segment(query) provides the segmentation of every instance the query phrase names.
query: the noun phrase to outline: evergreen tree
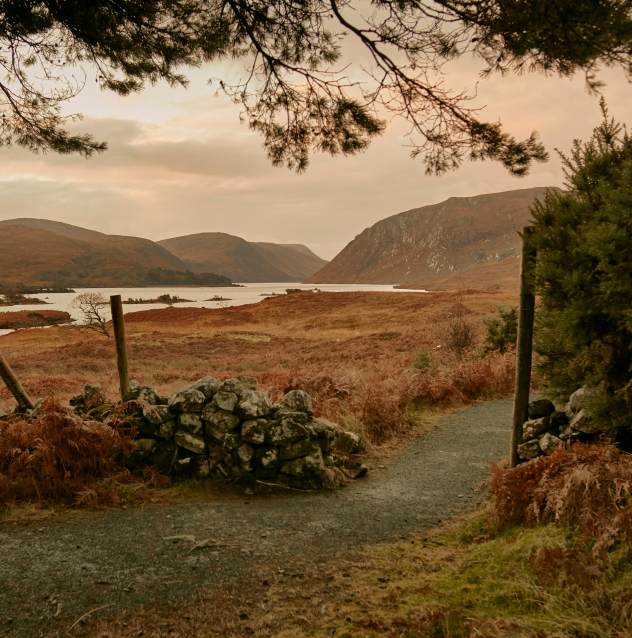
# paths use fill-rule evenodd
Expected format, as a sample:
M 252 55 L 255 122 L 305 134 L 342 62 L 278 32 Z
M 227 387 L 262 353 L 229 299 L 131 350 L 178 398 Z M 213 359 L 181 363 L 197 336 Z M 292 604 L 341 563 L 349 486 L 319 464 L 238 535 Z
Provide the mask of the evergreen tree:
M 247 68 L 243 81 L 233 86 L 216 77 L 213 83 L 239 104 L 252 129 L 261 133 L 271 162 L 301 171 L 306 168 L 310 151 L 349 155 L 364 151 L 372 138 L 384 131 L 383 113 L 404 117 L 411 124 L 412 155 L 422 155 L 429 172 L 438 173 L 457 168 L 464 159 L 500 161 L 514 175 L 524 175 L 532 162 L 548 158 L 535 133 L 520 142 L 497 123 L 480 120 L 478 111 L 467 106 L 472 94 L 452 90 L 444 84 L 443 64 L 462 56 L 478 56 L 483 62 L 483 74 L 532 71 L 568 76 L 583 70 L 591 90 L 600 87 L 595 72 L 600 65 L 619 65 L 628 73 L 632 67 L 632 0 L 397 0 L 372 0 L 367 3 L 337 0 L 0 0 L 0 145 L 18 144 L 31 150 L 89 155 L 106 150 L 106 144 L 94 141 L 90 135 L 70 135 L 60 105 L 77 94 L 88 81 L 124 96 L 164 79 L 171 85 L 187 85 L 182 69 L 225 59 L 243 60 Z M 359 50 L 368 55 L 367 76 L 363 79 L 348 69 Z
M 532 209 L 535 220 L 534 244 L 538 251 L 537 290 L 542 303 L 536 314 L 536 350 L 541 357 L 538 366 L 553 395 L 563 398 L 585 383 L 596 389 L 592 410 L 613 429 L 632 425 L 629 406 L 632 375 L 632 141 L 624 127 L 608 117 L 606 106 L 602 99 L 603 121 L 587 143 L 575 142 L 570 156 L 562 155 L 567 181 L 567 192 L 548 192 L 544 202 L 536 202 Z

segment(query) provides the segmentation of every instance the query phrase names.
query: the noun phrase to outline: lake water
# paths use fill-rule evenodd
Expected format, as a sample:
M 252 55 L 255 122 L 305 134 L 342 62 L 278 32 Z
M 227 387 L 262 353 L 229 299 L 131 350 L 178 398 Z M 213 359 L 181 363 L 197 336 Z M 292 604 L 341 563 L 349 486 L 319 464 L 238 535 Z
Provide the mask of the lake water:
M 311 291 L 315 288 L 328 292 L 353 291 L 369 291 L 412 292 L 401 290 L 395 290 L 392 285 L 317 285 L 294 283 L 249 283 L 237 288 L 189 287 L 116 288 L 102 288 L 76 289 L 76 293 L 43 293 L 32 296 L 47 301 L 47 305 L 34 304 L 0 307 L 0 312 L 7 311 L 33 310 L 42 313 L 48 309 L 65 311 L 79 321 L 82 317 L 78 310 L 70 306 L 78 294 L 86 292 L 102 293 L 107 300 L 112 295 L 120 294 L 124 302 L 129 298 L 156 298 L 163 294 L 168 294 L 190 300 L 194 303 L 187 302 L 176 304 L 176 306 L 185 307 L 190 306 L 194 307 L 215 308 L 257 303 L 263 301 L 263 293 L 285 293 L 286 288 L 298 288 Z M 124 313 L 156 308 L 165 308 L 167 304 L 122 304 Z M 228 301 L 209 301 L 215 294 L 231 300 Z M 0 330 L 0 335 L 7 334 L 12 330 Z

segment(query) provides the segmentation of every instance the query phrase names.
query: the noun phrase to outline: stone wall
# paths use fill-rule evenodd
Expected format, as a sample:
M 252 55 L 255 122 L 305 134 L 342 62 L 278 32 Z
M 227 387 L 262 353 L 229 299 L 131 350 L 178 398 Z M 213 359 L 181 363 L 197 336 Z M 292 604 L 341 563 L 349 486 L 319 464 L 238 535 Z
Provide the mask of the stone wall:
M 358 461 L 349 460 L 348 455 L 362 451 L 363 442 L 358 435 L 345 431 L 335 423 L 313 416 L 312 398 L 302 390 L 289 391 L 280 403 L 273 404 L 267 394 L 256 389 L 256 378 L 241 376 L 221 381 L 208 376 L 167 397 L 159 397 L 154 389 L 134 383 L 125 401 L 138 400 L 147 404 L 132 409 L 128 420 L 136 426 L 135 452 L 122 460 L 129 469 L 137 471 L 148 465 L 155 465 L 164 473 L 176 476 L 212 477 L 222 479 L 240 479 L 248 476 L 301 489 L 317 489 L 321 487 L 328 467 L 349 478 L 356 478 L 366 474 L 367 468 Z M 83 400 L 84 405 L 92 405 L 98 386 L 86 385 Z M 332 455 L 334 447 L 346 455 Z
M 526 461 L 542 455 L 549 455 L 568 441 L 576 441 L 588 442 L 601 435 L 602 431 L 598 424 L 591 418 L 585 406 L 587 399 L 590 395 L 590 389 L 584 386 L 572 394 L 567 404 L 556 406 L 548 399 L 540 399 L 529 404 L 529 420 L 523 424 L 523 442 L 518 448 L 519 457 Z

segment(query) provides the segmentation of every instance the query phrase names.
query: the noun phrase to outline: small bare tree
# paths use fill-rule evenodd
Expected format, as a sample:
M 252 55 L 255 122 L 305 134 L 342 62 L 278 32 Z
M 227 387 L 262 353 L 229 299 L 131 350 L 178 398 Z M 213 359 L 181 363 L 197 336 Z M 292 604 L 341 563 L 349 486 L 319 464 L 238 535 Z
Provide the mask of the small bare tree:
M 447 349 L 454 353 L 459 361 L 462 361 L 464 357 L 476 344 L 476 328 L 470 317 L 471 312 L 465 303 L 465 295 L 461 290 L 457 295 L 455 304 L 449 309 L 445 320 L 443 324 L 438 326 L 437 331 L 438 336 L 445 342 Z
M 83 314 L 83 320 L 79 326 L 84 331 L 91 330 L 111 338 L 112 336 L 107 328 L 106 323 L 108 321 L 107 312 L 110 305 L 108 300 L 100 293 L 87 292 L 79 295 L 71 302 L 71 307 L 76 308 Z

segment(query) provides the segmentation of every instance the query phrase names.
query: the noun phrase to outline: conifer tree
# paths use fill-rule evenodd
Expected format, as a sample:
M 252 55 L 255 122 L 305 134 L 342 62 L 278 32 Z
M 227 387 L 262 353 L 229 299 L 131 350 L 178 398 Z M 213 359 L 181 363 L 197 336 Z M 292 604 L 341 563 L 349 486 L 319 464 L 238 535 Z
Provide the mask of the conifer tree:
M 601 420 L 613 429 L 632 426 L 631 406 L 632 368 L 632 140 L 624 127 L 610 118 L 602 99 L 603 121 L 586 144 L 576 140 L 569 156 L 561 155 L 565 168 L 567 192 L 548 191 L 544 202 L 536 201 L 532 209 L 536 228 L 533 239 L 538 252 L 537 287 L 542 304 L 536 314 L 536 350 L 540 356 L 539 368 L 553 395 L 563 398 L 585 383 L 596 389 L 592 409 Z

